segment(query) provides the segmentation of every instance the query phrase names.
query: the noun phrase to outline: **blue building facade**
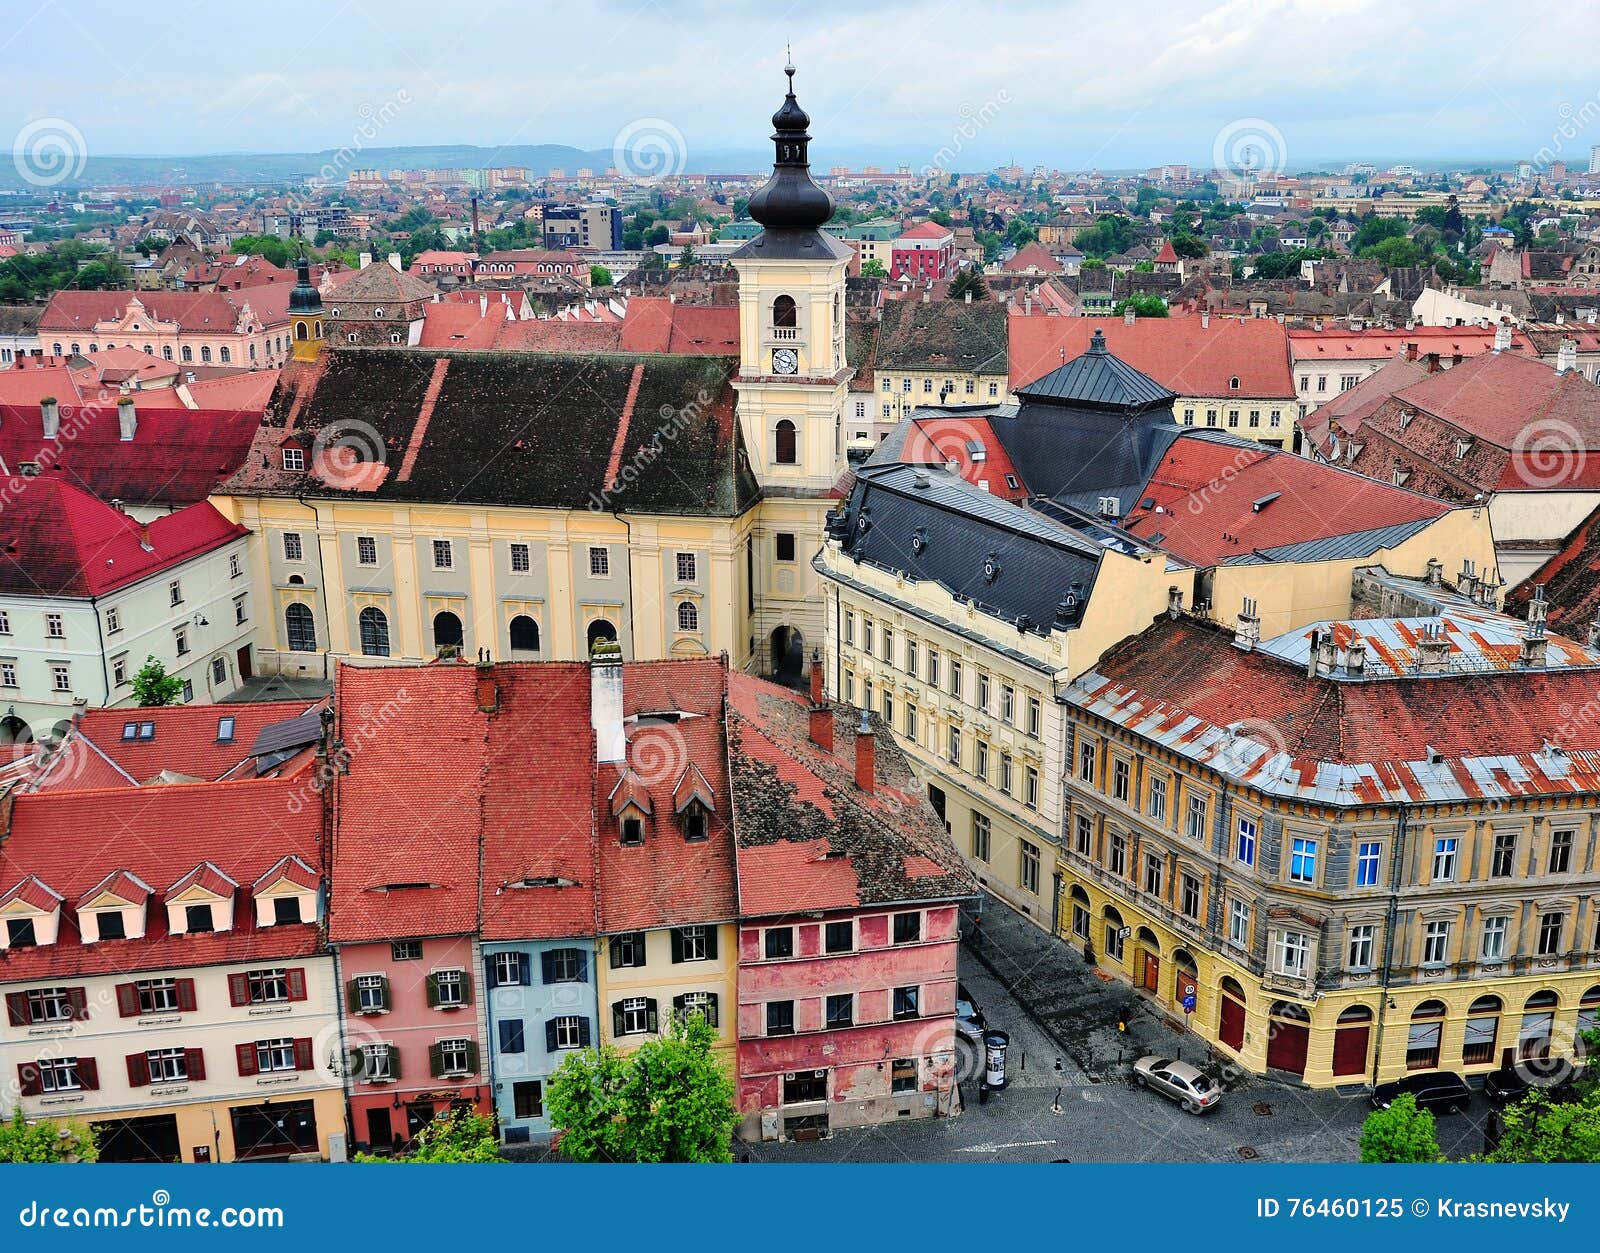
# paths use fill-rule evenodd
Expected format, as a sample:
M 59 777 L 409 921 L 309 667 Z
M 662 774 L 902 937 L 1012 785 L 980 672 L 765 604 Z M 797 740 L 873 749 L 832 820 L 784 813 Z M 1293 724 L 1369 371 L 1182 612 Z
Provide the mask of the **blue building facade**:
M 548 1137 L 552 1130 L 544 1103 L 549 1077 L 571 1051 L 600 1043 L 593 938 L 576 938 L 563 940 L 490 942 L 483 943 L 490 1065 L 496 1113 L 502 1140 L 506 1144 L 534 1143 Z

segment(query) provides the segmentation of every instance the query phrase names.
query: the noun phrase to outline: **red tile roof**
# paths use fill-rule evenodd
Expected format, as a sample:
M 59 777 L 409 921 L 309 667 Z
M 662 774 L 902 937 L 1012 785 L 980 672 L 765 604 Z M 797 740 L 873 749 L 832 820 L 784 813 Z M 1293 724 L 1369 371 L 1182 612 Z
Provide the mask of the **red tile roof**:
M 143 524 L 68 483 L 46 476 L 35 479 L 13 479 L 15 494 L 0 513 L 0 589 L 14 593 L 63 597 L 95 597 L 162 573 L 249 534 L 243 526 L 228 521 L 206 500 Z
M 1019 501 L 1028 499 L 1028 489 L 988 419 L 980 416 L 920 417 L 912 418 L 899 458 L 905 464 L 945 465 L 952 461 L 958 463 L 960 476 L 975 485 L 984 484 L 992 494 L 1008 500 Z M 972 444 L 981 446 L 982 460 L 975 458 Z M 1008 477 L 1015 480 L 1018 487 L 1009 486 Z
M 737 306 L 682 304 L 660 297 L 632 297 L 628 302 L 621 343 L 623 351 L 680 354 L 739 355 Z
M 974 894 L 977 885 L 892 736 L 873 719 L 874 790 L 867 794 L 854 782 L 858 715 L 851 709 L 829 707 L 834 721 L 834 750 L 828 753 L 810 740 L 809 701 L 798 693 L 743 674 L 729 675 L 729 749 L 737 815 L 739 912 L 743 916 L 767 916 L 903 902 L 952 899 Z
M 1410 329 L 1368 328 L 1358 331 L 1334 324 L 1323 330 L 1296 328 L 1287 331 L 1291 357 L 1296 364 L 1307 361 L 1321 363 L 1343 360 L 1367 360 L 1401 356 L 1413 343 L 1420 354 L 1475 356 L 1493 350 L 1496 328 L 1416 326 Z M 1513 351 L 1537 356 L 1537 351 L 1526 334 L 1514 330 L 1512 340 Z
M 1452 508 L 1444 502 L 1274 449 L 1211 440 L 1187 433 L 1172 444 L 1146 484 L 1124 525 L 1129 532 L 1152 542 L 1161 534 L 1160 547 L 1198 566 L 1209 566 L 1255 551 L 1367 531 L 1445 515 Z
M 1375 412 L 1395 392 L 1425 377 L 1428 371 L 1422 363 L 1396 356 L 1355 386 L 1341 393 L 1298 421 L 1303 433 L 1326 455 L 1330 455 L 1333 436 L 1345 439 L 1357 433 L 1365 419 Z
M 287 301 L 292 284 L 271 284 L 231 293 L 216 291 L 98 291 L 64 290 L 53 295 L 40 317 L 39 332 L 42 338 L 57 334 L 90 334 L 98 323 L 121 319 L 134 299 L 158 321 L 176 323 L 182 332 L 233 333 L 243 329 L 248 320 L 265 328 L 287 323 Z
M 1014 312 L 1009 321 L 1009 383 L 1015 391 L 1087 352 L 1094 331 L 1103 330 L 1109 352 L 1180 396 L 1281 400 L 1295 399 L 1284 326 L 1269 318 L 1239 320 L 1213 317 L 1204 328 L 1198 315 L 1137 319 L 1131 324 L 1115 318 L 1030 317 Z M 1237 376 L 1239 388 L 1229 386 Z
M 17 795 L 12 809 L 9 838 L 0 843 L 0 886 L 11 889 L 30 874 L 68 900 L 79 900 L 114 871 L 124 871 L 155 887 L 158 894 L 147 902 L 147 935 L 142 939 L 81 944 L 74 911 L 64 907 L 59 942 L 54 946 L 8 950 L 0 959 L 0 980 L 11 981 L 84 974 L 161 969 L 315 954 L 319 929 L 313 924 L 255 927 L 252 901 L 245 890 L 235 893 L 235 926 L 232 932 L 175 936 L 166 933 L 165 889 L 208 862 L 236 882 L 252 883 L 285 856 L 295 854 L 311 865 L 319 865 L 322 810 L 300 780 L 271 779 L 166 788 L 68 791 Z M 56 903 L 46 897 L 38 906 L 53 909 Z
M 34 791 L 141 785 L 166 772 L 214 782 L 250 761 L 249 752 L 263 728 L 288 721 L 325 702 L 283 701 L 221 705 L 191 704 L 164 707 L 84 710 L 64 744 L 29 788 Z M 124 728 L 146 722 L 154 724 L 150 738 L 124 739 Z M 233 737 L 225 743 L 217 740 L 220 718 L 234 719 Z M 293 758 L 280 773 L 288 773 L 309 763 L 304 756 Z

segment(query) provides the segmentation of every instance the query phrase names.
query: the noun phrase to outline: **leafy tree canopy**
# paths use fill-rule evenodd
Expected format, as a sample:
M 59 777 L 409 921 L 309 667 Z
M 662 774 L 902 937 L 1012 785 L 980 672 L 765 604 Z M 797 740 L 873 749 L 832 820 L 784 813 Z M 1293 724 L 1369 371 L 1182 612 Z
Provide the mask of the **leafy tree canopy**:
M 139 706 L 146 707 L 175 705 L 181 701 L 183 693 L 183 680 L 177 676 L 168 674 L 163 663 L 152 655 L 135 675 L 132 681 L 133 694 Z
M 1364 1163 L 1434 1163 L 1444 1160 L 1438 1143 L 1433 1113 L 1417 1108 L 1414 1096 L 1408 1093 L 1400 1096 L 1386 1109 L 1375 1110 L 1365 1119 L 1360 1140 L 1360 1160 Z

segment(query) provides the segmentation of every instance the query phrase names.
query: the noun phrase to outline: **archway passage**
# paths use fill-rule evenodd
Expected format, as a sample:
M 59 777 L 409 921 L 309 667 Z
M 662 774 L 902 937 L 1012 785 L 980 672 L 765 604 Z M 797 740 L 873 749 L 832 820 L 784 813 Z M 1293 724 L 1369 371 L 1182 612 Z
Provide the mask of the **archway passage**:
M 451 611 L 442 611 L 433 619 L 433 633 L 436 652 L 442 653 L 449 648 L 459 653 L 464 643 L 464 632 L 461 619 Z
M 24 720 L 11 713 L 0 719 L 0 746 L 31 746 L 34 738 L 30 727 Z
M 610 642 L 617 642 L 617 632 L 615 626 L 608 620 L 601 618 L 591 622 L 587 628 L 586 641 L 587 652 L 592 655 L 596 644 L 603 641 Z
M 800 686 L 804 667 L 804 639 L 800 630 L 787 626 L 780 626 L 773 631 L 770 638 L 771 658 L 771 676 L 775 681 L 793 686 Z
M 1242 1049 L 1245 1031 L 1246 1015 L 1245 995 L 1242 986 L 1230 977 L 1224 977 L 1221 982 L 1221 1002 L 1219 1010 L 1219 1041 L 1235 1051 Z
M 1337 1019 L 1332 1062 L 1332 1071 L 1335 1076 L 1363 1075 L 1366 1069 L 1373 1016 L 1372 1010 L 1364 1005 L 1353 1005 L 1342 1011 Z

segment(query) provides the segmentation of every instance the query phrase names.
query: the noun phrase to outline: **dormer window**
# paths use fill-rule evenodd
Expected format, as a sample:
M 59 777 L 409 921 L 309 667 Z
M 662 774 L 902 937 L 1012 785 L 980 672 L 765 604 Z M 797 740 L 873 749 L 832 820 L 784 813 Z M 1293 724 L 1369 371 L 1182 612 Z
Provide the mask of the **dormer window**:
M 1473 446 L 1473 441 L 1469 438 L 1458 438 L 1455 443 L 1455 456 L 1457 460 L 1462 460 L 1471 450 Z
M 316 871 L 298 857 L 290 856 L 280 860 L 252 885 L 256 925 L 265 927 L 317 921 L 317 896 L 320 880 Z
M 185 906 L 185 925 L 184 929 L 186 933 L 209 933 L 215 931 L 213 907 L 210 903 Z
M 37 944 L 37 940 L 34 919 L 29 917 L 8 919 L 6 924 L 7 930 L 8 946 L 13 948 L 32 947 Z
M 1236 391 L 1240 389 L 1241 384 L 1239 376 L 1232 376 L 1229 380 L 1229 386 L 1230 390 Z
M 708 837 L 708 819 L 705 811 L 697 805 L 691 807 L 684 815 L 684 839 L 689 842 L 705 841 Z
M 121 910 L 108 910 L 98 912 L 94 915 L 98 937 L 100 941 L 125 939 L 127 936 L 124 915 Z
M 642 820 L 635 816 L 623 817 L 621 824 L 621 843 L 626 846 L 637 846 L 644 844 L 644 834 Z
M 300 897 L 296 896 L 284 896 L 272 899 L 273 913 L 273 921 L 275 925 L 290 924 L 296 924 L 302 922 Z

